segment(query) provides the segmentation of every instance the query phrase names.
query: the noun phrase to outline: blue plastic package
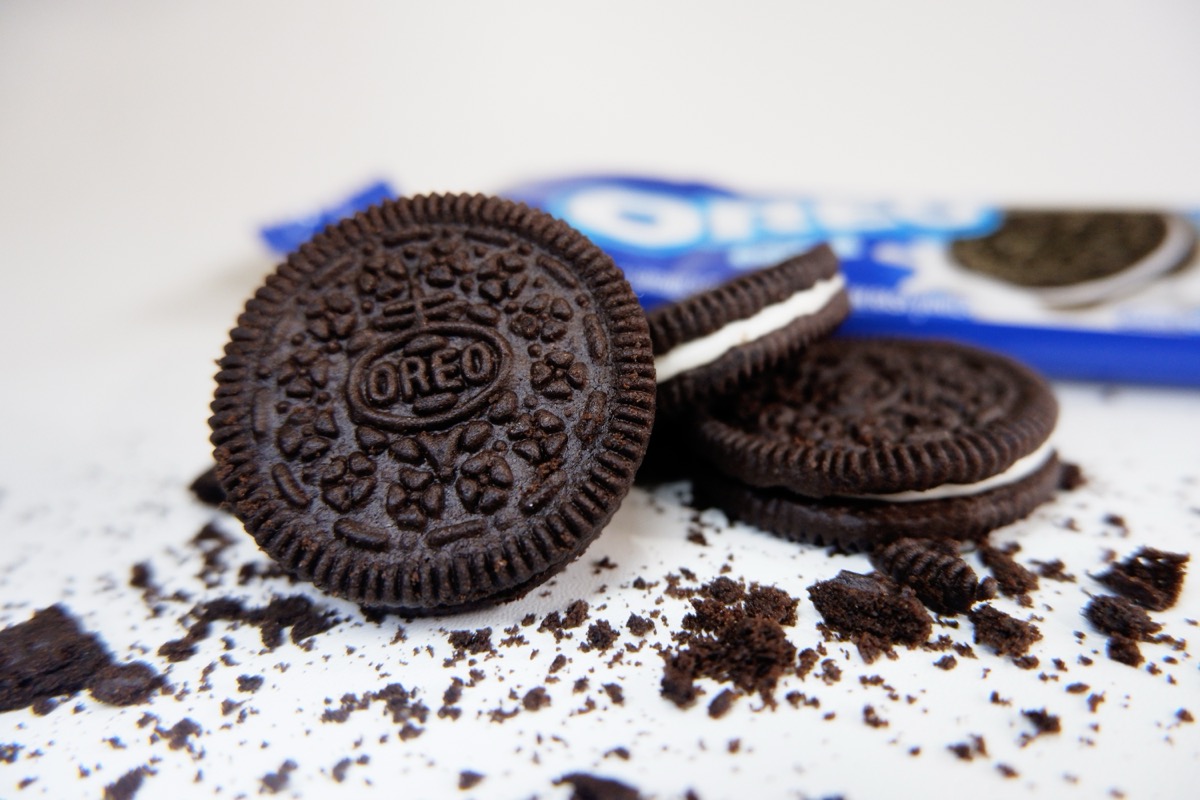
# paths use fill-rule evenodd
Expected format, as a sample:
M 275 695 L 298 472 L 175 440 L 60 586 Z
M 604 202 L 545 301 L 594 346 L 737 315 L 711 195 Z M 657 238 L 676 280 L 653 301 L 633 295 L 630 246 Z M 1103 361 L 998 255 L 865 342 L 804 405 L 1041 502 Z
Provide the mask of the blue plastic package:
M 1057 378 L 1200 386 L 1200 266 L 1196 246 L 1200 212 L 1155 211 L 1161 233 L 1153 250 L 1107 277 L 1050 288 L 1022 286 L 975 272 L 956 260 L 952 243 L 987 236 L 1017 216 L 1000 208 L 974 204 L 862 202 L 804 196 L 753 196 L 702 183 L 686 183 L 627 176 L 581 176 L 524 184 L 502 193 L 547 211 L 582 231 L 616 260 L 647 310 L 828 241 L 841 258 L 853 311 L 840 331 L 854 335 L 891 335 L 954 339 L 1005 352 Z
M 329 225 L 354 214 L 386 199 L 396 197 L 397 193 L 387 181 L 378 180 L 331 206 L 296 219 L 282 221 L 261 227 L 259 233 L 265 244 L 275 253 L 286 256 Z

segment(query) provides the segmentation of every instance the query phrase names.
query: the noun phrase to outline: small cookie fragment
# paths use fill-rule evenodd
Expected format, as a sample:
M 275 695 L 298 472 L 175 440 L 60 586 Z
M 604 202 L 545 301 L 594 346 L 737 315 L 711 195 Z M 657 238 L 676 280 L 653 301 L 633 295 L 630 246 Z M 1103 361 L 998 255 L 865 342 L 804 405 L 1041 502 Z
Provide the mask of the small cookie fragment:
M 133 800 L 141 788 L 146 775 L 153 775 L 154 771 L 145 766 L 140 766 L 125 773 L 115 781 L 106 785 L 104 789 L 103 800 Z
M 1152 635 L 1162 629 L 1162 625 L 1152 620 L 1143 608 L 1124 598 L 1105 595 L 1100 595 L 1092 599 L 1083 611 L 1085 617 L 1099 630 L 1110 635 L 1118 635 L 1133 639 L 1149 641 Z
M 1006 596 L 1013 597 L 1025 594 L 1038 588 L 1039 582 L 1038 575 L 1017 562 L 1011 555 L 1020 547 L 1016 543 L 1006 548 L 995 547 L 985 543 L 979 546 L 980 559 L 991 570 L 1000 591 Z
M 1093 598 L 1083 611 L 1085 617 L 1099 630 L 1110 635 L 1105 651 L 1110 659 L 1135 667 L 1144 661 L 1138 641 L 1152 641 L 1152 635 L 1162 629 L 1162 625 L 1152 620 L 1142 607 L 1123 597 L 1102 595 Z
M 1172 553 L 1151 547 L 1142 547 L 1123 561 L 1113 564 L 1108 571 L 1096 577 L 1097 581 L 1145 608 L 1156 611 L 1163 611 L 1173 606 L 1177 601 L 1183 586 L 1189 554 Z
M 999 655 L 1021 656 L 1027 653 L 1031 645 L 1042 638 L 1040 630 L 1032 623 L 1016 619 L 988 604 L 984 604 L 969 611 L 969 617 L 974 625 L 974 640 L 976 644 L 983 644 L 993 649 Z
M 932 620 L 920 601 L 911 589 L 900 586 L 885 576 L 878 574 L 865 575 L 842 570 L 834 578 L 808 586 L 808 594 L 814 606 L 831 628 L 850 636 L 870 636 L 885 646 L 897 643 L 913 646 L 926 642 L 932 629 Z
M 1044 708 L 1039 709 L 1030 709 L 1022 710 L 1021 714 L 1033 724 L 1036 731 L 1036 735 L 1061 733 L 1062 728 L 1060 718 L 1056 715 L 1050 713 Z
M 216 476 L 216 468 L 214 465 L 197 477 L 189 486 L 190 490 L 199 501 L 214 507 L 219 507 L 225 500 L 225 492 Z
M 475 787 L 484 780 L 485 775 L 471 770 L 464 770 L 459 773 L 458 789 L 464 791 Z
M 992 577 L 980 581 L 971 567 L 959 557 L 957 545 L 946 542 L 904 538 L 875 549 L 871 555 L 872 564 L 898 583 L 911 587 L 926 606 L 938 614 L 949 615 L 964 613 L 976 602 L 994 597 L 996 592 L 996 582 Z
M 570 784 L 573 790 L 569 800 L 641 800 L 642 794 L 634 787 L 613 779 L 579 772 L 565 775 L 553 782 L 557 785 Z

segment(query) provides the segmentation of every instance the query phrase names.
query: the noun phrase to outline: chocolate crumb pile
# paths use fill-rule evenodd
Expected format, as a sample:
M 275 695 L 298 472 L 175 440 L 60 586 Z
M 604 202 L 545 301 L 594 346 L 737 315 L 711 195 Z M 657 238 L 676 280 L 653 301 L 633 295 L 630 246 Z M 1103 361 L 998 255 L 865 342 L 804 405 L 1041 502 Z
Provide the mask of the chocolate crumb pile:
M 110 705 L 125 706 L 143 703 L 164 684 L 164 679 L 149 664 L 139 661 L 122 664 L 116 662 L 97 636 L 82 630 L 77 619 L 59 604 L 37 611 L 28 621 L 0 630 L 0 712 L 33 706 L 35 712 L 46 712 L 54 708 L 54 698 L 74 694 L 87 688 L 95 699 Z
M 661 695 L 683 708 L 692 705 L 701 692 L 694 682 L 702 677 L 732 684 L 743 692 L 759 694 L 766 703 L 774 705 L 773 692 L 780 677 L 795 667 L 796 649 L 787 638 L 782 626 L 795 625 L 798 600 L 779 589 L 752 584 L 748 590 L 741 584 L 725 577 L 719 577 L 702 587 L 691 601 L 694 611 L 682 620 L 683 630 L 673 635 L 678 647 L 663 652 L 664 670 L 661 686 Z

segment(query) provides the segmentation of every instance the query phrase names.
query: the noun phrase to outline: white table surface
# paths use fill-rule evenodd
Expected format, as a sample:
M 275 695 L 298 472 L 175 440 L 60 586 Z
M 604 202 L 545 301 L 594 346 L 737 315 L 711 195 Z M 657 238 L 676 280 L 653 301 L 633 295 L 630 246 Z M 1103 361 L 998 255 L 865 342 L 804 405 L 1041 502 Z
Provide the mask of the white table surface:
M 820 710 L 742 699 L 723 720 L 709 719 L 702 704 L 684 712 L 658 696 L 661 662 L 650 645 L 668 642 L 688 605 L 630 586 L 688 568 L 707 582 L 728 562 L 731 577 L 781 586 L 795 595 L 840 569 L 868 570 L 867 560 L 786 544 L 707 511 L 701 519 L 708 546 L 687 541 L 693 512 L 679 501 L 687 486 L 633 491 L 603 537 L 543 592 L 509 605 L 447 620 L 366 622 L 357 608 L 279 579 L 236 585 L 237 567 L 264 559 L 235 521 L 192 500 L 185 487 L 210 462 L 205 423 L 215 361 L 239 307 L 274 263 L 257 239 L 259 225 L 308 212 L 381 176 L 404 190 L 497 190 L 523 179 L 602 169 L 724 181 L 744 189 L 826 192 L 861 196 L 1200 206 L 1200 8 L 1190 3 L 1013 3 L 987 8 L 926 2 L 829 8 L 796 4 L 611 3 L 587 10 L 558 4 L 196 4 L 7 2 L 0 5 L 0 413 L 0 626 L 62 601 L 120 657 L 150 660 L 181 693 L 122 710 L 81 695 L 42 718 L 26 710 L 0 714 L 0 744 L 22 744 L 13 764 L 0 762 L 0 797 L 95 797 L 130 768 L 150 766 L 139 797 L 253 797 L 287 758 L 298 764 L 279 796 L 568 797 L 552 780 L 574 770 L 621 778 L 651 797 L 892 797 L 897 796 L 1190 797 L 1200 767 L 1200 728 L 1176 718 L 1181 707 L 1200 715 L 1196 658 L 1157 644 L 1142 648 L 1157 674 L 1106 660 L 1101 637 L 1079 616 L 1107 548 L 1124 555 L 1143 545 L 1193 552 L 1200 537 L 1200 394 L 1194 391 L 1060 383 L 1060 448 L 1091 480 L 993 537 L 1022 544 L 1022 560 L 1063 558 L 1077 583 L 1043 581 L 1033 609 L 1045 638 L 1032 649 L 1042 665 L 1028 672 L 983 651 L 947 673 L 931 665 L 942 654 L 910 650 L 868 666 L 842 645 L 828 645 L 845 672 L 839 684 L 788 677 L 780 687 L 820 698 Z M 466 662 L 445 669 L 446 630 L 493 627 L 495 642 L 526 614 L 560 610 L 577 597 L 614 625 L 657 607 L 665 617 L 640 651 L 612 659 L 526 627 L 527 644 L 478 661 L 485 677 L 465 692 L 458 721 L 429 716 L 423 735 L 404 742 L 379 703 L 334 725 L 320 718 L 342 696 L 402 682 L 435 711 L 452 676 L 468 678 Z M 194 658 L 171 666 L 153 651 L 182 632 L 183 602 L 154 619 L 128 580 L 130 565 L 148 560 L 167 591 L 264 603 L 274 594 L 306 594 L 345 620 L 304 650 L 290 643 L 264 653 L 255 629 L 219 627 Z M 209 520 L 236 537 L 223 585 L 205 589 L 191 538 Z M 559 650 L 572 659 L 548 688 L 551 706 L 495 723 L 488 715 L 540 684 Z M 1196 640 L 1200 597 L 1193 578 L 1176 608 L 1155 616 L 1172 636 Z M 147 710 L 166 728 L 188 716 L 202 727 L 189 748 L 172 749 L 136 723 Z M 1062 717 L 1063 732 L 1022 745 L 1022 709 L 1043 708 Z M 816 612 L 805 598 L 789 637 L 801 649 L 819 643 Z M 982 734 L 989 755 L 962 762 L 945 748 Z M 1064 686 L 1076 681 L 1107 697 L 1094 713 Z M 257 694 L 236 691 L 240 674 L 266 676 Z M 218 666 L 205 689 L 203 668 L 228 651 L 237 666 Z M 462 769 L 487 776 L 469 792 L 456 788 Z M 221 713 L 223 699 L 244 700 L 245 721 Z M 861 717 L 868 703 L 890 724 L 873 729 Z M 626 698 L 618 706 L 600 686 L 619 682 Z M 368 755 L 335 782 L 335 763 Z M 880 674 L 899 698 L 858 678 Z M 1103 520 L 1123 515 L 1129 533 Z M 970 642 L 968 623 L 949 635 Z

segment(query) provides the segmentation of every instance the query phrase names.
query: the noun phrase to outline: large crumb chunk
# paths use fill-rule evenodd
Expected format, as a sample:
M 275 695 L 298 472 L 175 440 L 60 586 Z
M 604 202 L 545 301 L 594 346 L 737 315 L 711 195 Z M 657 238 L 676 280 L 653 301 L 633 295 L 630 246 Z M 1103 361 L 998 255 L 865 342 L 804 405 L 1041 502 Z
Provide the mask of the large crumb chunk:
M 808 588 L 809 597 L 827 625 L 839 632 L 852 637 L 866 635 L 886 645 L 897 643 L 913 646 L 926 642 L 932 629 L 932 620 L 915 593 L 880 574 L 864 575 L 843 570 L 832 579 L 816 583 Z

